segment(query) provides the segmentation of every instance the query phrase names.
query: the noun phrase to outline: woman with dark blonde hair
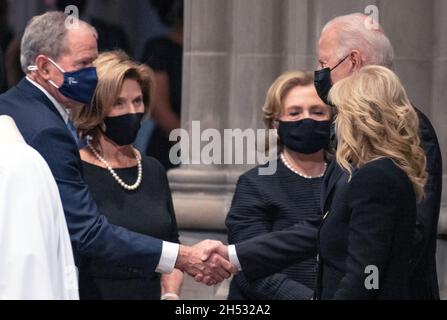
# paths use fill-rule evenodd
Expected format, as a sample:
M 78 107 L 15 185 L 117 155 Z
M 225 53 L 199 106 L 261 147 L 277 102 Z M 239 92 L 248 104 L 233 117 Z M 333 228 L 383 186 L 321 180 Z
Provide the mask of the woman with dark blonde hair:
M 230 243 L 236 243 L 275 231 L 281 231 L 310 218 L 321 220 L 321 213 L 319 206 L 321 186 L 327 165 L 327 151 L 329 144 L 331 110 L 319 97 L 313 84 L 313 74 L 301 72 L 289 72 L 280 76 L 269 89 L 263 109 L 265 123 L 267 128 L 277 130 L 280 153 L 275 165 L 269 164 L 269 167 L 277 167 L 276 172 L 271 175 L 259 175 L 259 167 L 249 171 L 240 177 L 226 222 Z M 231 284 L 229 299 L 234 300 L 246 299 L 299 300 L 310 299 L 314 294 L 316 255 L 310 252 L 308 258 L 281 271 L 257 281 L 249 282 L 242 273 L 235 276 Z M 268 252 L 273 256 L 275 252 Z
M 421 147 L 418 133 L 419 123 L 418 117 L 407 96 L 397 76 L 387 68 L 378 66 L 366 66 L 351 76 L 336 83 L 330 93 L 329 99 L 336 108 L 335 126 L 338 143 L 336 158 L 338 163 L 349 175 L 348 183 L 341 188 L 333 200 L 331 211 L 326 214 L 320 229 L 318 244 L 320 261 L 319 265 L 317 297 L 321 299 L 410 299 L 409 284 L 412 246 L 416 225 L 416 205 L 424 196 L 424 186 L 427 180 L 426 157 Z
M 172 242 L 178 242 L 178 233 L 170 190 L 165 170 L 157 160 L 143 156 L 132 146 L 140 127 L 141 120 L 149 111 L 153 83 L 151 70 L 146 66 L 131 61 L 127 55 L 121 52 L 108 52 L 100 55 L 93 65 L 97 68 L 99 82 L 92 103 L 74 115 L 74 122 L 81 136 L 87 140 L 88 146 L 81 150 L 85 180 L 89 186 L 91 193 L 101 212 L 105 213 L 110 222 L 135 232 L 148 235 Z M 148 274 L 143 270 L 129 268 L 125 261 L 117 265 L 110 265 L 102 261 L 82 257 L 80 265 L 80 299 L 161 299 L 178 299 L 183 277 L 182 271 L 175 269 L 171 275 Z

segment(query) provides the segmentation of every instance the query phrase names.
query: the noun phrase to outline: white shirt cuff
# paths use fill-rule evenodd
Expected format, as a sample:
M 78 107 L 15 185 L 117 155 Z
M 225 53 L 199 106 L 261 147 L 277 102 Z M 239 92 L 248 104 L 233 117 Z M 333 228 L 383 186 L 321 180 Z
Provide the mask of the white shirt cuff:
M 173 272 L 178 255 L 179 251 L 179 244 L 163 241 L 162 248 L 162 252 L 160 260 L 156 270 L 157 273 L 165 274 L 169 274 Z
M 242 268 L 238 258 L 235 245 L 229 245 L 228 248 L 228 253 L 230 262 L 237 268 L 239 272 L 242 271 Z

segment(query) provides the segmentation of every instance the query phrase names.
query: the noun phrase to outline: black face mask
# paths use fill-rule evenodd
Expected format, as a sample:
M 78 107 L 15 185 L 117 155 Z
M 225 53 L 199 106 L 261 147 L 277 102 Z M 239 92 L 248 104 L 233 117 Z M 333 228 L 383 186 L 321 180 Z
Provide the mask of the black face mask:
M 331 129 L 331 121 L 318 121 L 311 119 L 303 119 L 303 120 L 288 122 L 279 121 L 278 134 L 283 145 L 292 150 L 304 154 L 312 154 L 328 147 L 329 145 Z
M 315 87 L 317 92 L 319 96 L 325 104 L 329 105 L 328 98 L 329 93 L 333 85 L 331 77 L 331 72 L 334 70 L 350 56 L 348 55 L 337 64 L 334 68 L 330 69 L 331 68 L 326 68 L 316 71 L 315 70 L 314 81 Z
M 144 116 L 144 113 L 138 113 L 134 114 L 126 114 L 122 116 L 113 117 L 109 117 L 105 118 L 104 122 L 106 126 L 106 130 L 103 132 L 105 136 L 115 142 L 117 145 L 122 146 L 131 145 L 135 141 L 141 126 L 141 122 Z

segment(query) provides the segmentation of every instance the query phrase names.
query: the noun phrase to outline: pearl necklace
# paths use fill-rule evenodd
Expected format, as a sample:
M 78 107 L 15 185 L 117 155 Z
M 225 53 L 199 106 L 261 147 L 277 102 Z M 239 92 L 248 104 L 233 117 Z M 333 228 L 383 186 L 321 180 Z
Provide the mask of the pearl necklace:
M 113 176 L 120 186 L 127 190 L 131 191 L 135 191 L 141 184 L 142 180 L 142 174 L 143 172 L 141 159 L 136 151 L 134 149 L 134 153 L 138 162 L 138 177 L 136 183 L 133 185 L 127 185 L 117 174 L 107 161 L 102 157 L 99 154 L 96 150 L 91 144 L 90 140 L 87 140 L 87 144 L 90 149 L 97 159 L 103 163 L 107 168 L 111 174 Z
M 322 174 L 319 175 L 314 177 L 313 176 L 309 176 L 302 173 L 293 168 L 292 166 L 287 160 L 284 154 L 285 153 L 281 153 L 280 157 L 285 166 L 290 170 L 296 174 L 302 177 L 302 178 L 309 179 L 309 180 L 312 179 L 322 178 L 325 174 L 327 169 L 327 163 L 325 163 L 325 167 L 322 173 Z

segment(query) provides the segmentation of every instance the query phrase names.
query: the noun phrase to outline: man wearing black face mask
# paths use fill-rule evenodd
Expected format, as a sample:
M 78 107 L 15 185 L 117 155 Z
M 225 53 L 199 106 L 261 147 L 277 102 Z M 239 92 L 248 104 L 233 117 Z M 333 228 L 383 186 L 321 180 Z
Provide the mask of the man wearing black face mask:
M 328 104 L 327 97 L 332 85 L 366 65 L 373 64 L 382 65 L 391 69 L 393 62 L 393 49 L 382 28 L 368 17 L 361 14 L 355 14 L 337 18 L 327 24 L 321 35 L 318 48 L 319 62 L 321 69 L 315 72 L 315 86 L 321 98 Z M 439 299 L 439 292 L 436 269 L 436 255 L 437 225 L 439 216 L 442 185 L 442 159 L 438 140 L 432 125 L 427 117 L 419 110 L 415 108 L 419 117 L 421 143 L 427 157 L 427 170 L 429 174 L 429 181 L 425 189 L 426 197 L 418 206 L 417 213 L 417 231 L 414 242 L 413 268 L 411 278 L 411 299 Z M 321 208 L 325 212 L 330 211 L 335 194 L 347 180 L 347 176 L 335 162 L 328 169 L 328 174 L 323 185 Z M 337 64 L 338 52 L 342 52 L 347 56 Z M 342 47 L 348 41 L 355 46 L 352 47 Z
M 48 164 L 57 182 L 72 243 L 75 257 L 79 254 L 117 264 L 126 257 L 130 269 L 137 273 L 150 274 L 156 270 L 160 273 L 170 273 L 174 267 L 195 275 L 200 271 L 212 276 L 211 284 L 221 281 L 233 271 L 232 266 L 227 262 L 216 265 L 211 261 L 206 262 L 202 260 L 203 254 L 220 246 L 220 242 L 209 241 L 201 243 L 193 247 L 180 246 L 148 236 L 144 236 L 110 224 L 98 209 L 83 178 L 80 156 L 76 141 L 77 136 L 70 118 L 70 111 L 82 107 L 92 99 L 98 81 L 96 71 L 91 65 L 98 55 L 96 30 L 81 20 L 71 25 L 63 12 L 50 12 L 32 19 L 26 29 L 22 40 L 21 57 L 22 68 L 27 76 L 17 86 L 0 96 L 0 115 L 8 115 L 13 118 L 27 143 L 41 154 Z
M 333 85 L 332 79 L 331 77 L 331 73 L 336 69 L 345 61 L 349 58 L 349 55 L 345 57 L 332 68 L 328 67 L 322 69 L 317 71 L 315 71 L 315 86 L 320 97 L 326 104 L 329 104 L 328 100 L 328 96 L 329 92 Z
M 321 35 L 318 47 L 320 69 L 315 74 L 315 86 L 321 99 L 327 101 L 328 94 L 333 84 L 342 79 L 347 77 L 364 66 L 372 64 L 385 66 L 391 69 L 394 56 L 392 47 L 382 28 L 372 21 L 368 16 L 361 14 L 353 14 L 336 18 L 327 24 Z M 439 291 L 436 270 L 436 254 L 437 226 L 440 208 L 442 185 L 442 158 L 436 134 L 428 118 L 420 111 L 416 109 L 420 122 L 420 133 L 422 146 L 426 153 L 429 179 L 426 189 L 426 198 L 418 205 L 417 216 L 417 231 L 414 242 L 414 255 L 412 263 L 410 298 L 415 299 L 439 299 Z M 239 264 L 242 271 L 249 280 L 256 280 L 306 258 L 311 251 L 316 250 L 315 242 L 320 221 L 309 221 L 308 225 L 297 225 L 285 231 L 272 233 L 237 244 L 235 248 L 230 248 L 230 253 L 236 251 L 237 257 L 230 260 Z M 337 191 L 347 183 L 347 176 L 334 161 L 329 168 L 324 181 L 320 206 L 324 214 L 329 213 L 334 198 Z M 250 250 L 253 246 L 257 246 L 257 253 Z M 228 254 L 228 250 L 220 253 L 224 255 Z M 269 252 L 275 252 L 275 255 L 268 255 Z M 349 43 L 349 47 L 343 46 Z

